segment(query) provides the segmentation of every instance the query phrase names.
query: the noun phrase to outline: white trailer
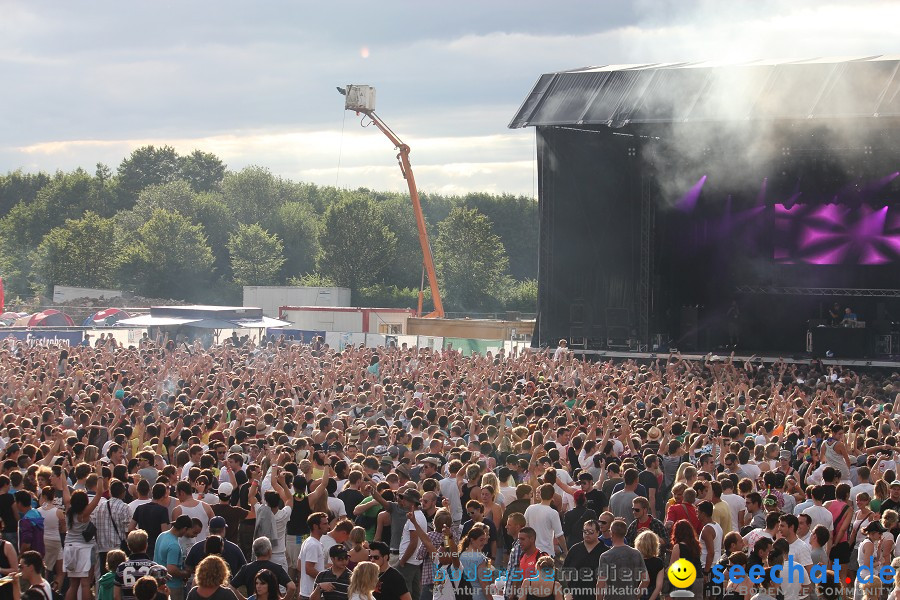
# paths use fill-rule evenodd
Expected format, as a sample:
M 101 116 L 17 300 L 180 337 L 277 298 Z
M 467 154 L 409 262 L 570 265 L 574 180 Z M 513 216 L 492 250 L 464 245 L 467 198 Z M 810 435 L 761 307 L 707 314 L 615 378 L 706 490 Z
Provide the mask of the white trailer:
M 331 307 L 351 305 L 351 293 L 349 288 L 335 287 L 276 286 L 243 286 L 243 305 L 262 308 L 264 316 L 272 318 L 278 318 L 279 308 L 283 306 L 324 306 Z
M 283 306 L 279 308 L 278 318 L 292 323 L 292 328 L 309 331 L 368 333 L 399 335 L 405 334 L 407 329 L 407 320 L 415 314 L 412 309 L 382 308 L 331 307 L 299 306 Z

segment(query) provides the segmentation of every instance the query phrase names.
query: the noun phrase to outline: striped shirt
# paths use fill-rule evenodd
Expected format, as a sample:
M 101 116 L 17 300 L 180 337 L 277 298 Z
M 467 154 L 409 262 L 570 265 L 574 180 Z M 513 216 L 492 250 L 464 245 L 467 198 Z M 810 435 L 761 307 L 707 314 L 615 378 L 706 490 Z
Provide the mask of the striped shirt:
M 334 586 L 334 590 L 330 592 L 321 591 L 321 598 L 324 600 L 348 600 L 348 592 L 351 576 L 351 572 L 348 568 L 339 576 L 335 575 L 331 568 L 321 572 L 316 576 L 315 583 L 317 586 L 324 583 L 329 583 Z

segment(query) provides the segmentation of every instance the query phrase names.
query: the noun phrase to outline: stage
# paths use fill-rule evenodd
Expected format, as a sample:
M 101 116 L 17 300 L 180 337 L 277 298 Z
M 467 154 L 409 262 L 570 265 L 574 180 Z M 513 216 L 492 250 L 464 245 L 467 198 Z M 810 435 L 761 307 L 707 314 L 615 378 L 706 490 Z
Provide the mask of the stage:
M 578 357 L 586 357 L 592 360 L 623 360 L 652 361 L 658 359 L 668 360 L 669 353 L 619 351 L 611 350 L 587 350 L 575 348 L 571 352 Z M 843 366 L 854 369 L 875 368 L 900 369 L 900 356 L 869 359 L 817 359 L 826 366 Z M 810 356 L 780 356 L 772 353 L 760 356 L 743 353 L 734 357 L 735 362 L 741 369 L 744 363 L 752 357 L 755 362 L 761 361 L 765 364 L 770 364 L 781 361 L 788 364 L 808 364 L 815 359 Z M 682 353 L 680 358 L 694 362 L 703 362 L 708 354 L 690 353 Z M 716 362 L 721 363 L 731 355 L 711 353 Z
M 806 353 L 814 336 L 813 354 L 837 353 L 865 362 L 900 351 L 900 240 L 900 61 L 889 56 L 850 60 L 770 61 L 729 66 L 685 63 L 594 67 L 541 75 L 509 127 L 536 127 L 540 226 L 537 318 L 533 338 L 534 347 L 555 347 L 559 339 L 592 351 L 673 347 L 700 355 L 736 344 L 745 351 L 790 356 Z M 834 323 L 849 309 L 865 327 L 851 333 L 816 331 L 820 323 Z

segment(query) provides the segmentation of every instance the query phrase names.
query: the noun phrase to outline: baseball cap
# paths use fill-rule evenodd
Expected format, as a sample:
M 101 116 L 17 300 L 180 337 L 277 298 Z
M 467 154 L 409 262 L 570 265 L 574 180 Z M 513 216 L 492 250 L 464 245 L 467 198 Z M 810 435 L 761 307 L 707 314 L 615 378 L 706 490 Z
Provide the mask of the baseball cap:
M 344 557 L 348 556 L 347 550 L 341 544 L 336 544 L 329 549 L 329 555 L 331 558 Z
M 421 496 L 417 490 L 410 489 L 402 494 L 402 497 L 408 501 L 412 502 L 416 504 L 419 504 L 421 500 Z
M 233 492 L 234 488 L 232 484 L 228 482 L 221 482 L 218 487 L 218 496 L 230 496 Z
M 216 516 L 209 520 L 208 527 L 211 530 L 218 530 L 227 528 L 227 523 L 224 517 Z

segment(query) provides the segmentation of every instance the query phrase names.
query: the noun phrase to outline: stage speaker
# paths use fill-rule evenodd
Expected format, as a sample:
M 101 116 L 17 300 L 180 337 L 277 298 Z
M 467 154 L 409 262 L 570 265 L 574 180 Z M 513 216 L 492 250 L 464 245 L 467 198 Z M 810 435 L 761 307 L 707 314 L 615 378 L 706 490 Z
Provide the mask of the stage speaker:
M 606 308 L 606 323 L 607 327 L 623 327 L 627 328 L 630 327 L 630 316 L 628 308 Z
M 570 304 L 570 323 L 579 325 L 584 323 L 585 313 L 585 307 L 583 301 L 577 301 Z
M 629 328 L 622 326 L 611 326 L 607 328 L 607 346 L 611 348 L 624 348 L 628 347 L 629 341 Z
M 698 350 L 698 339 L 699 311 L 697 307 L 691 306 L 681 307 L 680 332 L 677 346 L 679 350 L 686 351 L 694 351 Z

